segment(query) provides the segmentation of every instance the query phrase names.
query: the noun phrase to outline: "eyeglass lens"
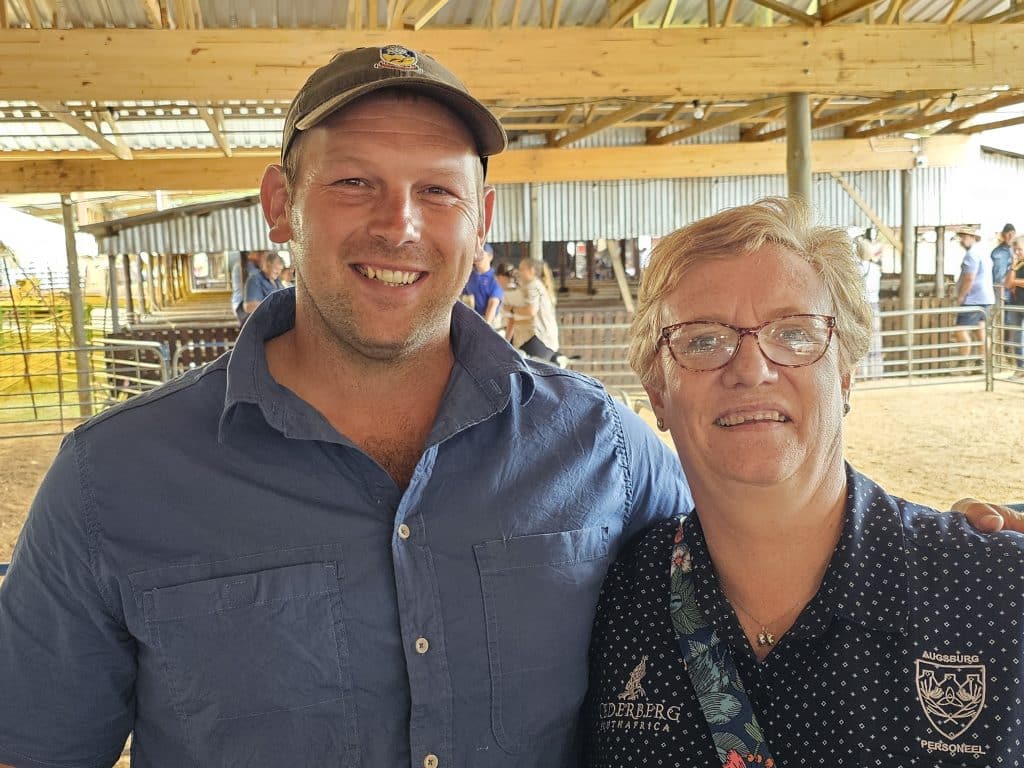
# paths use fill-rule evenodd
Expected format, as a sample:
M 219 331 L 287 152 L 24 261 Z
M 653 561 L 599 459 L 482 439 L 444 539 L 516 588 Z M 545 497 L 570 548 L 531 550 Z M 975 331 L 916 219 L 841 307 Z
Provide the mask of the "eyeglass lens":
M 671 353 L 676 362 L 685 368 L 697 371 L 713 370 L 725 366 L 736 353 L 743 335 L 754 335 L 763 354 L 771 361 L 779 365 L 797 367 L 811 364 L 821 358 L 828 346 L 832 332 L 832 318 L 815 315 L 795 315 L 775 319 L 758 328 L 742 329 L 719 323 L 698 321 L 678 324 L 670 330 L 667 341 Z

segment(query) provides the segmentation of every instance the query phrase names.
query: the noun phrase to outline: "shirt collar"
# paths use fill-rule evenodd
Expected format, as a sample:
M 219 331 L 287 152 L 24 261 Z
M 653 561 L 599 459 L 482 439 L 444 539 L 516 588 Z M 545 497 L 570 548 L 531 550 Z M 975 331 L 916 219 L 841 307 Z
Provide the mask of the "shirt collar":
M 242 327 L 227 363 L 227 380 L 224 407 L 221 415 L 219 433 L 223 442 L 243 403 L 256 406 L 267 423 L 289 437 L 347 443 L 313 407 L 276 382 L 270 374 L 265 355 L 265 342 L 293 328 L 295 317 L 295 290 L 290 288 L 276 291 L 263 300 Z M 442 441 L 453 434 L 504 409 L 515 392 L 524 404 L 533 394 L 535 385 L 533 373 L 522 357 L 503 340 L 471 309 L 459 302 L 453 306 L 451 338 L 455 363 L 437 419 L 428 441 L 428 446 Z
M 908 623 L 908 577 L 903 526 L 899 508 L 880 487 L 847 465 L 847 492 L 844 527 L 818 592 L 786 636 L 796 637 L 821 635 L 836 616 L 871 629 L 889 634 L 906 634 Z M 711 561 L 698 515 L 692 515 L 684 527 L 684 535 L 693 557 L 697 603 L 723 640 L 731 645 L 744 648 L 748 645 L 729 604 L 720 591 L 717 574 Z

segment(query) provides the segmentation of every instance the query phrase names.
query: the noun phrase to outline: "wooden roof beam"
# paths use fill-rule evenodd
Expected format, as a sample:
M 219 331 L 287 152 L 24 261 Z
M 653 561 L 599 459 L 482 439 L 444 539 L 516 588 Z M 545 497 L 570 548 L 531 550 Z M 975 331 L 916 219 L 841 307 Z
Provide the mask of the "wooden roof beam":
M 158 0 L 139 0 L 146 17 L 148 26 L 153 29 L 161 29 L 164 25 L 164 21 L 161 13 L 161 9 Z
M 45 102 L 36 102 L 40 108 L 47 111 L 56 120 L 70 127 L 79 134 L 97 144 L 101 149 L 122 160 L 131 160 L 133 156 L 131 151 L 127 146 L 119 145 L 71 113 L 68 107 L 64 105 Z
M 216 143 L 225 157 L 232 157 L 232 150 L 225 131 L 224 115 L 223 108 L 212 106 L 200 107 L 199 110 L 200 115 L 206 124 Z
M 1001 107 L 1024 103 L 1024 94 L 1016 93 L 1010 93 L 983 101 L 948 113 L 943 111 L 939 113 L 919 116 L 915 118 L 890 123 L 886 125 L 859 131 L 850 134 L 847 138 L 866 138 L 905 132 L 932 125 L 947 120 L 955 122 L 964 120 L 975 115 L 994 111 Z
M 694 121 L 689 127 L 648 140 L 649 145 L 660 145 L 672 143 L 739 122 L 746 119 L 772 111 L 785 104 L 784 96 L 771 99 L 755 102 L 746 106 L 730 110 L 700 121 Z
M 578 105 L 574 104 L 568 106 L 556 117 L 554 122 L 560 126 L 567 126 Z M 558 136 L 558 129 L 546 131 L 546 143 L 550 146 L 554 146 Z
M 816 18 L 775 0 L 752 0 L 753 3 L 785 16 L 806 26 L 815 26 L 820 23 Z
M 918 102 L 930 95 L 926 92 L 915 92 L 886 99 L 880 99 L 844 110 L 812 119 L 811 128 L 812 130 L 850 122 L 871 115 L 875 115 L 890 110 Z M 764 141 L 777 139 L 785 135 L 787 131 L 783 128 L 759 134 L 753 138 Z
M 948 25 L 954 22 L 964 3 L 964 0 L 954 0 L 943 21 L 944 24 Z
M 705 145 L 643 146 L 597 148 L 512 150 L 491 159 L 488 176 L 489 184 L 667 178 L 706 178 L 786 173 L 786 148 L 783 143 L 727 144 Z M 110 159 L 38 160 L 21 158 L 0 161 L 0 195 L 36 192 L 107 190 L 199 190 L 256 189 L 266 165 L 276 161 L 277 151 L 269 150 L 227 158 L 195 153 L 162 153 L 160 158 L 123 163 Z M 934 167 L 961 164 L 971 149 L 971 139 L 960 136 L 930 137 L 922 141 L 865 139 L 812 142 L 811 164 L 815 173 L 905 169 L 914 167 L 914 146 L 920 145 Z
M 965 128 L 961 128 L 957 133 L 964 134 L 971 134 L 983 131 L 1015 126 L 1024 124 L 1024 116 L 1020 116 L 1012 118 L 988 123 L 969 126 Z
M 620 124 L 657 106 L 648 102 L 642 102 L 625 106 L 610 114 L 592 121 L 578 129 L 567 133 L 550 143 L 552 147 L 561 148 L 601 131 Z
M 795 24 L 767 29 L 734 27 L 612 30 L 562 27 L 556 36 L 549 30 L 530 28 L 425 29 L 405 35 L 408 43 L 446 63 L 484 103 L 535 100 L 661 99 L 748 100 L 755 94 L 801 92 L 825 95 L 927 90 L 934 92 L 1005 86 L 1024 88 L 1024 67 L 1020 67 L 1020 30 L 1014 25 L 916 25 L 900 28 L 854 24 L 838 24 L 810 29 Z M 392 43 L 395 32 L 382 30 L 205 29 L 201 31 L 136 29 L 0 30 L 0 99 L 58 102 L 77 99 L 104 103 L 134 100 L 186 100 L 194 104 L 244 99 L 289 101 L 311 72 L 341 48 Z M 503 56 L 480 56 L 483 50 L 502 50 Z M 582 63 L 578 51 L 589 52 Z
M 890 25 L 898 22 L 904 1 L 905 0 L 890 0 L 889 8 L 884 19 L 884 24 Z
M 661 20 L 660 26 L 662 29 L 667 28 L 674 17 L 677 8 L 678 0 L 669 0 Z
M 427 0 L 427 2 L 421 4 L 417 7 L 411 4 L 406 8 L 403 19 L 403 26 L 407 29 L 418 31 L 424 26 L 447 4 L 448 0 Z
M 609 7 L 608 13 L 602 22 L 602 26 L 609 28 L 615 28 L 621 26 L 635 13 L 649 1 L 647 0 L 625 0 L 625 2 L 620 2 Z
M 840 20 L 872 6 L 880 0 L 831 0 L 831 2 L 824 3 L 819 10 L 818 16 L 822 23 L 826 25 Z

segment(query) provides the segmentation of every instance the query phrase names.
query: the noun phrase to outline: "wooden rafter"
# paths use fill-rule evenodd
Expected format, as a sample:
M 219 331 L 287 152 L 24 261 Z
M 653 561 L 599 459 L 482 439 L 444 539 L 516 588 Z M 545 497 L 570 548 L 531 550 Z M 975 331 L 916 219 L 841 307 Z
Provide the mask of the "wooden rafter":
M 620 26 L 626 22 L 629 18 L 648 2 L 648 0 L 626 0 L 626 2 L 621 2 L 610 7 L 607 15 L 601 25 L 610 28 L 615 28 Z
M 797 10 L 777 0 L 751 0 L 756 4 L 808 26 L 814 26 L 818 24 L 818 20 L 814 17 L 810 15 Z
M 727 6 L 725 13 L 723 17 L 721 26 L 725 27 L 730 25 L 733 23 L 736 3 L 736 0 L 729 0 Z
M 866 116 L 881 114 L 889 110 L 898 108 L 918 102 L 930 95 L 925 92 L 915 92 L 885 99 L 880 99 L 844 110 L 812 119 L 811 130 L 842 124 L 857 120 Z M 783 137 L 787 131 L 783 128 L 759 134 L 756 138 L 760 140 L 772 140 Z
M 824 111 L 832 101 L 832 97 L 827 96 L 821 99 L 820 99 L 812 111 L 812 118 L 819 118 Z
M 832 171 L 831 175 L 853 201 L 869 218 L 883 236 L 890 241 L 896 252 L 902 254 L 902 242 L 863 197 L 839 172 Z
M 84 137 L 92 141 L 105 151 L 122 160 L 131 160 L 133 156 L 131 150 L 125 146 L 120 146 L 80 119 L 72 114 L 66 105 L 42 102 L 37 102 L 40 108 L 46 110 L 56 120 L 70 127 Z
M 387 7 L 386 28 L 392 30 L 401 28 L 401 22 L 404 12 L 406 4 L 403 0 L 388 0 Z
M 149 27 L 155 29 L 159 29 L 163 27 L 163 23 L 160 6 L 158 0 L 138 0 L 141 4 Z
M 1024 124 L 1024 115 L 1012 118 L 988 123 L 974 125 L 959 129 L 959 133 L 964 134 L 971 134 L 983 131 L 992 130 Z
M 9 23 L 6 2 L 6 0 L 0 0 L 0 29 L 6 29 Z
M 949 25 L 954 22 L 964 3 L 964 0 L 954 0 L 942 23 Z
M 685 128 L 649 140 L 647 144 L 656 145 L 668 144 L 698 135 L 774 110 L 785 103 L 785 97 L 776 97 L 727 111 L 706 119 L 694 122 Z
M 1018 93 L 1010 93 L 983 101 L 948 113 L 944 112 L 928 115 L 920 115 L 911 119 L 894 122 L 881 126 L 848 134 L 850 138 L 865 138 L 906 132 L 929 126 L 945 120 L 957 122 L 982 113 L 994 111 L 1001 107 L 1024 103 L 1024 94 Z
M 39 16 L 33 0 L 25 0 L 23 5 L 29 17 L 29 23 L 31 28 L 36 29 L 42 28 Z M 2 0 L 2 2 L 6 7 L 6 0 Z
M 206 124 L 216 143 L 225 157 L 232 157 L 232 149 L 226 135 L 223 108 L 212 107 L 200 107 L 199 110 L 200 115 Z
M 904 0 L 890 0 L 889 7 L 883 22 L 888 25 L 898 21 L 900 12 L 904 3 Z
M 562 8 L 562 0 L 554 0 L 550 23 L 549 26 L 554 29 L 559 27 L 560 23 Z
M 1019 21 L 1024 15 L 1024 7 L 1016 6 L 1018 7 L 1012 7 L 1006 10 L 983 18 L 973 23 L 984 24 L 998 24 Z
M 419 30 L 424 26 L 447 4 L 448 0 L 428 0 L 425 4 L 421 4 L 417 7 L 410 3 L 406 9 L 403 24 L 406 29 Z
M 672 124 L 683 109 L 687 107 L 689 103 L 680 101 L 674 104 L 665 114 L 661 119 L 662 125 L 657 127 L 651 128 L 646 131 L 646 143 L 650 144 L 652 140 L 658 136 L 664 129 Z
M 662 29 L 667 28 L 674 17 L 678 1 L 679 0 L 669 0 L 666 6 L 660 25 Z
M 566 107 L 555 119 L 555 123 L 560 126 L 568 125 L 571 118 L 579 105 L 574 104 Z M 546 143 L 550 146 L 556 146 L 555 143 L 558 137 L 558 129 L 546 131 Z
M 847 17 L 872 6 L 880 0 L 833 0 L 823 4 L 819 11 L 818 15 L 823 24 L 829 24 Z
M 716 0 L 707 0 L 707 25 L 709 28 L 713 28 L 717 26 L 717 17 Z
M 656 105 L 649 102 L 642 102 L 627 105 L 612 113 L 587 123 L 578 129 L 567 133 L 552 142 L 552 146 L 558 148 L 563 147 L 606 129 L 624 122 L 650 109 Z
M 515 0 L 513 7 L 512 14 L 510 22 L 510 26 L 514 28 L 519 26 L 519 18 L 521 10 L 522 0 Z

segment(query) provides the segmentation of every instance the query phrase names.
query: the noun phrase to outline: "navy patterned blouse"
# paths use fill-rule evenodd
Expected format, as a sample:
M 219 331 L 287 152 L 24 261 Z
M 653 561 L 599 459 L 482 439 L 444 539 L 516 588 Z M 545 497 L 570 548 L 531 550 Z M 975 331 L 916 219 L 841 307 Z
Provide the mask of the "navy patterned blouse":
M 729 604 L 720 593 L 697 513 L 685 525 L 685 542 L 692 554 L 696 601 L 710 625 L 729 647 L 777 766 L 875 766 L 889 768 L 928 766 L 1024 766 L 1024 536 L 1012 533 L 978 534 L 960 514 L 939 513 L 892 496 L 849 467 L 845 526 L 818 593 L 762 663 L 756 659 Z M 720 767 L 712 737 L 684 666 L 669 614 L 669 569 L 677 521 L 656 524 L 635 539 L 609 571 L 600 600 L 591 647 L 590 688 L 584 708 L 584 765 L 588 768 L 631 766 L 658 768 Z M 742 763 L 760 765 L 756 754 Z

